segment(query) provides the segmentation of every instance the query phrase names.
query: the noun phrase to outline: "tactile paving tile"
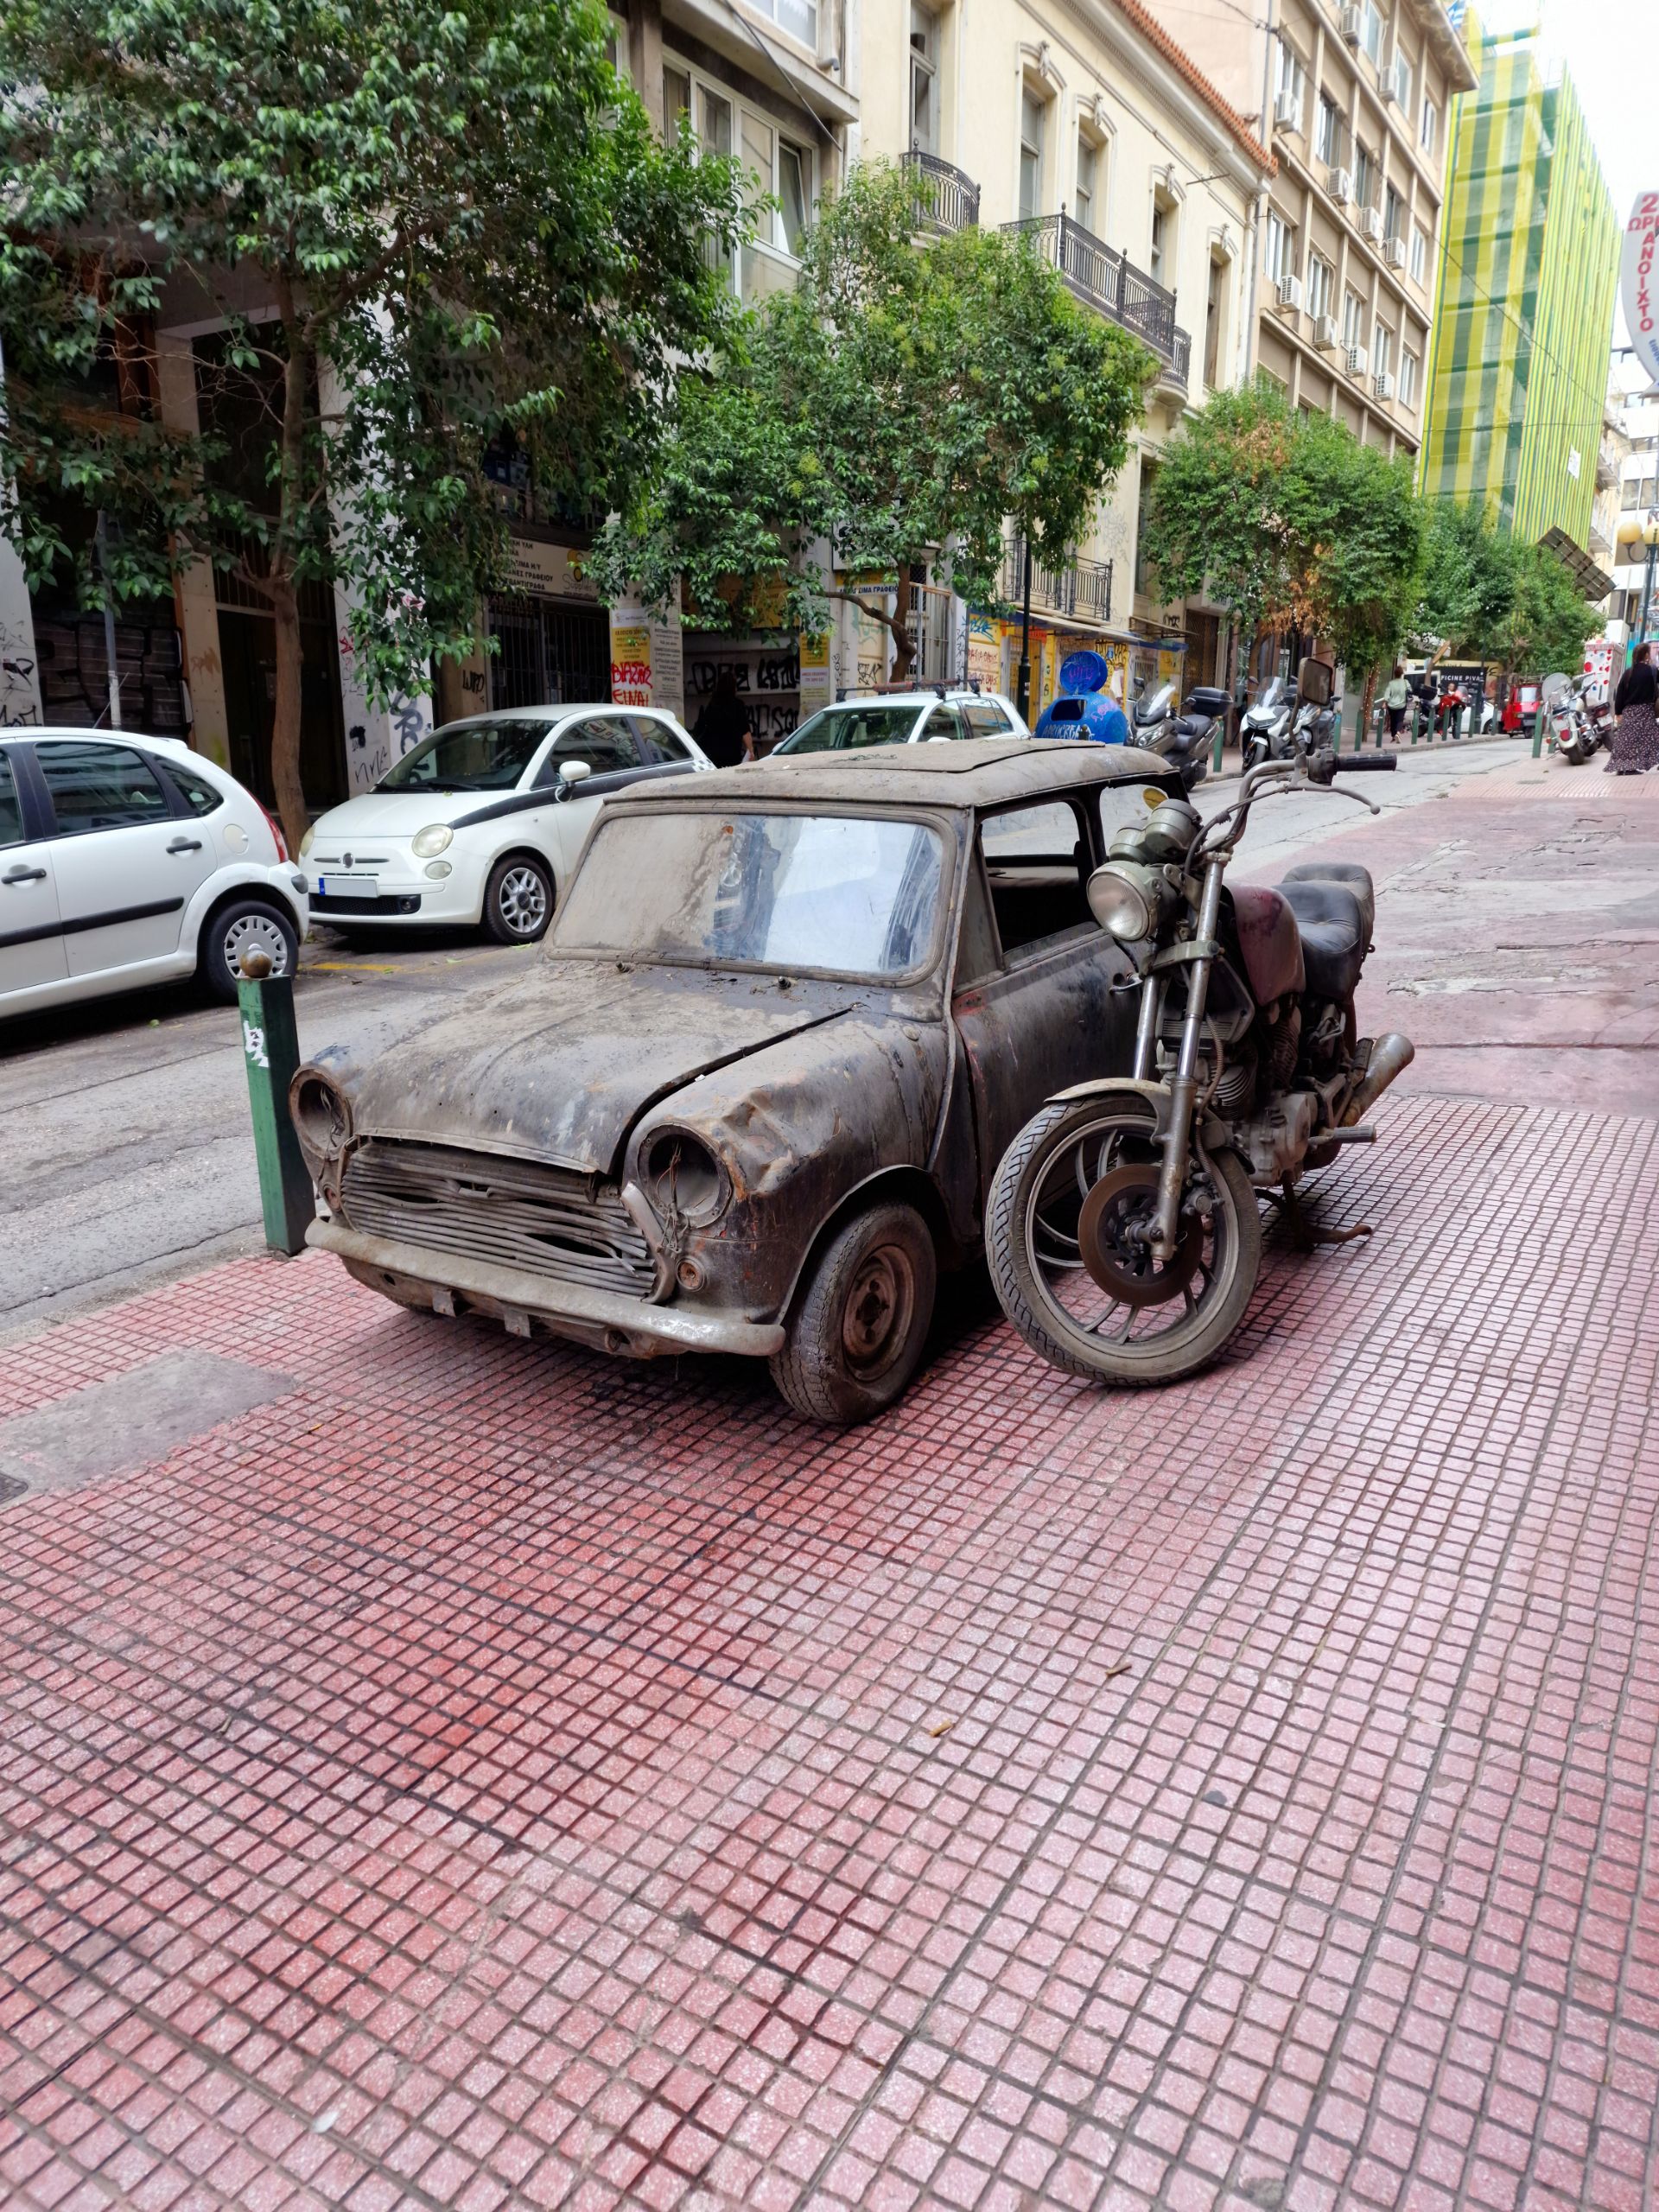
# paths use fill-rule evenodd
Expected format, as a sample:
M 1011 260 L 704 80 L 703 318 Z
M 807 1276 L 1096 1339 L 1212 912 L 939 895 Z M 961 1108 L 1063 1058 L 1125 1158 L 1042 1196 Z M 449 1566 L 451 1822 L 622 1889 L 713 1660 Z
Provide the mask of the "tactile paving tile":
M 0 2202 L 23 2207 L 957 2206 L 1637 2212 L 1659 2181 L 1659 1905 L 1650 1791 L 1659 1712 L 1654 1401 L 1659 1165 L 1653 1123 L 1425 1097 L 1384 1109 L 1382 1143 L 1330 1179 L 1327 1213 L 1374 1223 L 1370 1244 L 1269 1259 L 1248 1328 L 1222 1368 L 1165 1393 L 1105 1395 L 1048 1371 L 977 1306 L 887 1421 L 845 1435 L 802 1427 L 741 1363 L 625 1364 L 386 1306 L 321 1257 L 224 1268 L 0 1354 L 0 1414 L 44 1404 L 182 1348 L 249 1359 L 297 1386 L 144 1471 L 10 1505 L 0 1521 Z

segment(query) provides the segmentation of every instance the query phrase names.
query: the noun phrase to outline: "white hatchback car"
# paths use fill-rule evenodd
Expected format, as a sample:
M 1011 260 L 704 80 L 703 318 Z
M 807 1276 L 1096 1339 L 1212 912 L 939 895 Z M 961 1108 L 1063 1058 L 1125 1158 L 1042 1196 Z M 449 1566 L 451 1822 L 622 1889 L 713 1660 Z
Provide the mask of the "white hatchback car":
M 199 974 L 218 998 L 234 999 L 239 955 L 251 948 L 267 952 L 276 974 L 293 974 L 308 922 L 304 877 L 289 859 L 279 830 L 255 798 L 226 771 L 178 741 L 96 729 L 34 728 L 0 732 L 0 1017 Z
M 895 692 L 856 694 L 817 712 L 773 750 L 776 754 L 855 749 L 878 745 L 944 741 L 966 738 L 1026 736 L 1031 734 L 1013 702 L 999 694 L 937 686 Z
M 314 914 L 351 935 L 354 927 L 483 925 L 502 944 L 525 944 L 543 937 L 605 794 L 629 786 L 713 767 L 678 721 L 664 711 L 588 704 L 502 709 L 444 725 L 401 760 L 374 789 L 321 816 L 302 846 Z

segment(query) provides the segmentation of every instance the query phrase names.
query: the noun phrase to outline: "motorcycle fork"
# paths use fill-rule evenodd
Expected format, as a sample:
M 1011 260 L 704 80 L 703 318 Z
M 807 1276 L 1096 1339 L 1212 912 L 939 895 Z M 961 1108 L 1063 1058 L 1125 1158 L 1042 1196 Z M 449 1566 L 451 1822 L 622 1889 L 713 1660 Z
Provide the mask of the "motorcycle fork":
M 1197 1071 L 1213 954 L 1208 953 L 1189 964 L 1187 1001 L 1166 1132 L 1156 1210 L 1148 1243 L 1154 1257 L 1166 1260 L 1175 1249 L 1178 1219 L 1197 1099 Z M 1226 860 L 1218 855 L 1208 862 L 1199 906 L 1197 938 L 1202 944 L 1214 945 L 1218 925 L 1219 905 Z

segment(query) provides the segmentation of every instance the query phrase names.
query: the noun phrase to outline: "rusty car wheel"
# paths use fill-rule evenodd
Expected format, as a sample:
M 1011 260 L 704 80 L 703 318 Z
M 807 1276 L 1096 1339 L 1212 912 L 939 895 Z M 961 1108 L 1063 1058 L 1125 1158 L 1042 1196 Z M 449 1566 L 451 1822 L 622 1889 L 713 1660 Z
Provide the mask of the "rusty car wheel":
M 920 1216 L 909 1205 L 887 1203 L 857 1216 L 831 1238 L 810 1271 L 789 1325 L 787 1344 L 770 1363 L 773 1381 L 792 1409 L 808 1420 L 845 1426 L 869 1419 L 899 1397 L 919 1363 L 932 1314 L 937 1283 L 937 1260 L 931 1234 Z

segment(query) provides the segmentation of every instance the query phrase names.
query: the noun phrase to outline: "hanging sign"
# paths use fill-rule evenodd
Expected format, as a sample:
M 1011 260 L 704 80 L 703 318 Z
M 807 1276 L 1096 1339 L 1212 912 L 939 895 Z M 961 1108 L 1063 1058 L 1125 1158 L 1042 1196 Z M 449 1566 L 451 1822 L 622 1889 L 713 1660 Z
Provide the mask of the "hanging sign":
M 1624 236 L 1621 267 L 1621 293 L 1626 322 L 1635 353 L 1652 387 L 1659 390 L 1659 190 L 1638 194 Z

